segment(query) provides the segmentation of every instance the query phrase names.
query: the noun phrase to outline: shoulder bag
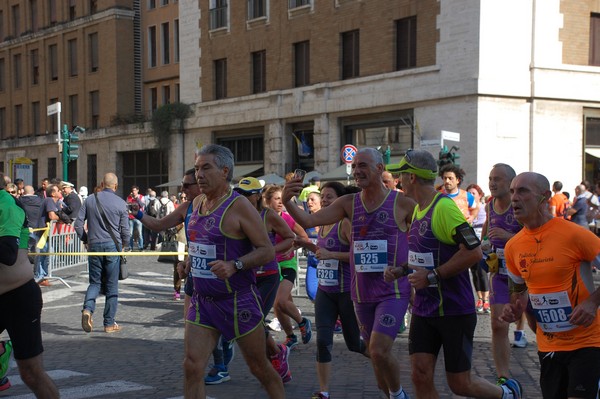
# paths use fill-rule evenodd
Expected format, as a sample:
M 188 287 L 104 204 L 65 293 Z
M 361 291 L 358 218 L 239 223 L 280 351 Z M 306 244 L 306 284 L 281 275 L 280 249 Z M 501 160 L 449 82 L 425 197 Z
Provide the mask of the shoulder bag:
M 96 193 L 93 194 L 96 200 L 97 206 L 103 221 L 104 225 L 116 246 L 117 250 L 120 250 L 121 246 L 116 239 L 107 219 L 102 206 Z M 120 259 L 119 276 L 119 280 L 123 280 L 128 278 L 129 272 L 128 274 L 127 260 L 125 256 L 121 254 Z

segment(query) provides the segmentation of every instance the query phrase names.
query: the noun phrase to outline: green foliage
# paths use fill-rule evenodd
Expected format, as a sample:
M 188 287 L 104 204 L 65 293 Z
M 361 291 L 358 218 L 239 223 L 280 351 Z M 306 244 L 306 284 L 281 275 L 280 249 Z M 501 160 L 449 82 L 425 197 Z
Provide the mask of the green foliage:
M 152 132 L 156 142 L 160 148 L 168 149 L 171 143 L 170 136 L 171 135 L 174 122 L 178 121 L 179 123 L 178 129 L 182 131 L 184 120 L 192 114 L 192 110 L 190 105 L 182 103 L 172 103 L 170 104 L 166 104 L 158 108 L 152 115 Z

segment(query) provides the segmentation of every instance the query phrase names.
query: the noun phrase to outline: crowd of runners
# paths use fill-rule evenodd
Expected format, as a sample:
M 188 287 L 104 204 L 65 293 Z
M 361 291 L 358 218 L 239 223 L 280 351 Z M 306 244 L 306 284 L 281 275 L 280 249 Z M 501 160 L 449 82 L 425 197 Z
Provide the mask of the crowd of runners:
M 287 359 L 295 347 L 316 338 L 316 367 L 318 378 L 312 398 L 344 397 L 344 392 L 330 392 L 333 334 L 341 331 L 347 348 L 371 363 L 378 388 L 390 399 L 409 398 L 403 387 L 410 379 L 416 398 L 438 398 L 434 373 L 439 353 L 443 350 L 447 385 L 455 395 L 475 398 L 516 399 L 526 397 L 520 383 L 511 376 L 509 323 L 517 323 L 512 348 L 529 345 L 523 329 L 526 322 L 536 334 L 541 369 L 540 386 L 545 398 L 598 398 L 600 375 L 600 291 L 594 287 L 592 275 L 600 250 L 600 239 L 588 229 L 557 215 L 548 179 L 535 172 L 518 173 L 508 164 L 495 164 L 489 174 L 490 197 L 486 197 L 477 183 L 461 190 L 465 172 L 454 164 L 439 168 L 433 156 L 425 150 L 407 150 L 399 164 L 385 166 L 380 151 L 368 147 L 358 151 L 352 162 L 353 187 L 332 181 L 321 185 L 314 177 L 307 188 L 304 183 L 304 170 L 290 173 L 284 186 L 264 185 L 254 177 L 245 177 L 233 186 L 234 156 L 228 148 L 210 144 L 197 151 L 194 169 L 185 173 L 188 198 L 174 212 L 160 220 L 134 207 L 128 213 L 149 230 L 160 231 L 183 223 L 189 257 L 177 265 L 178 273 L 187 278 L 185 286 L 185 322 L 184 394 L 186 398 L 205 398 L 205 386 L 230 381 L 229 366 L 236 343 L 253 375 L 271 398 L 285 398 L 284 384 L 295 378 Z M 478 322 L 491 323 L 493 358 L 498 379 L 490 382 L 472 373 L 473 333 Z M 304 250 L 307 258 L 306 291 L 314 306 L 315 320 L 309 320 L 293 302 L 292 291 L 298 275 L 298 250 Z M 391 349 L 398 333 L 405 328 L 405 313 L 410 312 L 409 345 L 410 365 L 401 365 Z M 8 291 L 15 288 L 3 277 L 20 258 L 0 256 L 0 313 Z M 276 343 L 265 322 L 272 310 L 287 339 Z M 1 317 L 0 331 L 6 328 L 13 339 L 17 362 L 22 355 L 6 321 Z M 83 310 L 82 327 L 91 331 L 91 312 Z M 1 245 L 18 253 L 18 243 L 0 241 Z M 0 361 L 13 347 L 4 343 Z M 490 313 L 490 320 L 476 316 Z M 434 184 L 441 177 L 441 187 Z

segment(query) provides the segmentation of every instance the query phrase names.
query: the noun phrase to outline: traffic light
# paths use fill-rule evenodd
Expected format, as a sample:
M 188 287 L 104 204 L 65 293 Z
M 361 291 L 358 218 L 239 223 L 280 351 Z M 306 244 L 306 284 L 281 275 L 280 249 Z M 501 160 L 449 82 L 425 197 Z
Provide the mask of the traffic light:
M 79 155 L 78 151 L 80 145 L 76 144 L 79 140 L 79 133 L 84 133 L 86 130 L 78 126 L 77 126 L 70 132 L 68 132 L 68 138 L 66 141 L 67 157 L 66 155 L 67 162 L 74 161 L 78 159 Z
M 460 166 L 458 162 L 460 155 L 456 151 L 460 149 L 456 146 L 452 146 L 449 150 L 445 144 L 440 150 L 438 159 L 437 164 L 440 169 L 446 165 L 451 164 L 458 166 Z

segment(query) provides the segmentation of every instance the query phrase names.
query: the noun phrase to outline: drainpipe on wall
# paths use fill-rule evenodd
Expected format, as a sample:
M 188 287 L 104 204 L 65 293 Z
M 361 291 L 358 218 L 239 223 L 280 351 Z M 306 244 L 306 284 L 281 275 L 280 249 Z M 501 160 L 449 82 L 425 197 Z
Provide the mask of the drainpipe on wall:
M 534 71 L 536 66 L 535 59 L 536 28 L 536 0 L 532 0 L 532 15 L 531 38 L 530 72 L 530 95 L 529 99 L 530 103 L 529 118 L 529 171 L 533 171 L 534 138 L 534 118 L 535 114 L 534 110 L 535 104 L 535 86 Z

